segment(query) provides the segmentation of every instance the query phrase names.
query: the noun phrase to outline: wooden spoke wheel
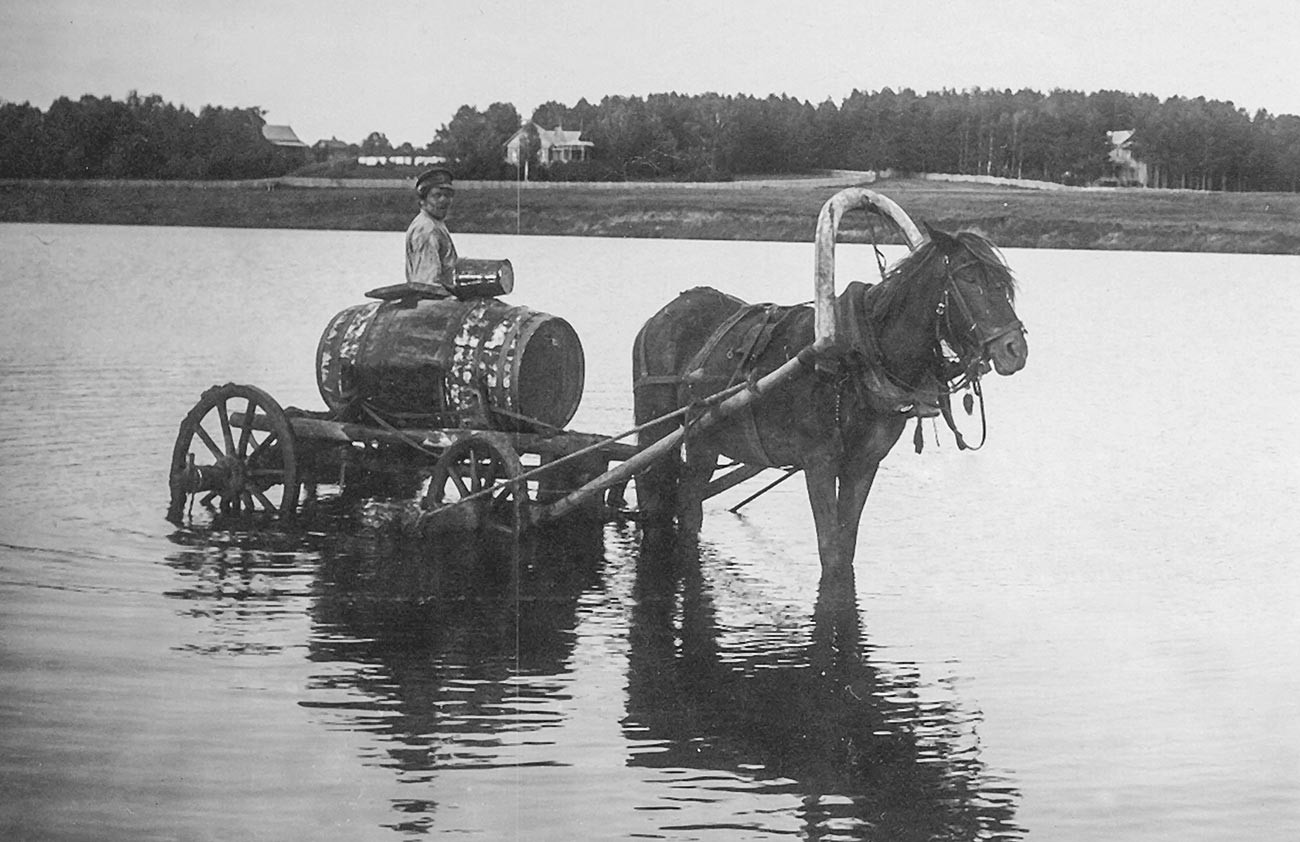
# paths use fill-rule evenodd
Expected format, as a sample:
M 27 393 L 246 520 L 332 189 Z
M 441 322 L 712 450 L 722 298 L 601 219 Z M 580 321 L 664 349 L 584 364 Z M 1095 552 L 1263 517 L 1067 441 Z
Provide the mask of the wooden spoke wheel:
M 182 421 L 171 460 L 169 521 L 181 522 L 187 503 L 196 497 L 203 506 L 228 514 L 264 513 L 287 518 L 295 513 L 300 489 L 292 429 L 282 407 L 267 393 L 255 387 L 230 383 L 208 389 Z
M 519 456 L 508 444 L 475 434 L 456 442 L 441 455 L 434 466 L 427 496 L 424 502 L 426 508 L 435 510 L 453 505 L 476 506 L 483 525 L 497 531 L 518 534 L 529 526 L 531 506 L 527 481 L 517 479 L 523 472 Z

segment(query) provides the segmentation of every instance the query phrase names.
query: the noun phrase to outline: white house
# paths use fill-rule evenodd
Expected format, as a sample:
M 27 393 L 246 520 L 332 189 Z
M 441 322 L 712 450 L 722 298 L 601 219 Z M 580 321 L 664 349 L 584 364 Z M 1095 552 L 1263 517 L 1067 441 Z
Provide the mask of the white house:
M 1119 130 L 1107 132 L 1111 145 L 1111 149 L 1108 156 L 1114 167 L 1116 180 L 1121 186 L 1130 185 L 1148 186 L 1149 182 L 1148 165 L 1144 162 L 1137 160 L 1132 151 L 1131 142 L 1136 130 Z
M 548 130 L 534 124 L 530 124 L 537 132 L 539 143 L 538 162 L 544 166 L 558 162 L 585 161 L 589 150 L 595 146 L 592 142 L 581 139 L 581 131 L 572 131 L 559 128 Z M 506 142 L 506 161 L 517 166 L 520 162 L 520 147 L 530 126 L 523 126 Z

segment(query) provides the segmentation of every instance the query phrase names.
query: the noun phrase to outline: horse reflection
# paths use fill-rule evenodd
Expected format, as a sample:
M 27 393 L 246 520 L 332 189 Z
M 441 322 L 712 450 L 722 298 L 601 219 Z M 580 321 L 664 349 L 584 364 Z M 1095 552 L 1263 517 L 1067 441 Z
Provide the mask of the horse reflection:
M 756 782 L 764 791 L 802 796 L 801 821 L 808 839 L 851 828 L 852 838 L 892 840 L 1006 838 L 1023 833 L 1014 823 L 1016 792 L 989 783 L 973 743 L 973 717 L 950 704 L 920 702 L 921 678 L 902 665 L 877 666 L 867 659 L 853 587 L 823 583 L 814 611 L 812 639 L 802 644 L 773 644 L 770 637 L 737 643 L 734 630 L 723 643 L 713 587 L 708 584 L 698 552 L 659 538 L 643 544 L 634 592 L 626 734 L 643 745 L 628 761 L 635 766 L 725 771 Z

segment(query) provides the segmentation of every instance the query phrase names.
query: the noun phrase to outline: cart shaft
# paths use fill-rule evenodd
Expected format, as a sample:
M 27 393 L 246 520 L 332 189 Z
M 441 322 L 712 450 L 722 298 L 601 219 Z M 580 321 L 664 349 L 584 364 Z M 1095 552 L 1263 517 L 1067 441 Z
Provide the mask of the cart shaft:
M 689 430 L 693 433 L 702 432 L 727 420 L 733 414 L 747 407 L 784 383 L 814 366 L 817 354 L 824 348 L 824 343 L 814 343 L 804 349 L 784 364 L 757 381 L 752 388 L 744 389 L 706 411 L 703 415 L 639 451 L 617 466 L 543 509 L 534 511 L 534 522 L 541 523 L 561 518 L 579 507 L 592 496 L 627 481 L 659 459 L 668 455 L 678 448 Z

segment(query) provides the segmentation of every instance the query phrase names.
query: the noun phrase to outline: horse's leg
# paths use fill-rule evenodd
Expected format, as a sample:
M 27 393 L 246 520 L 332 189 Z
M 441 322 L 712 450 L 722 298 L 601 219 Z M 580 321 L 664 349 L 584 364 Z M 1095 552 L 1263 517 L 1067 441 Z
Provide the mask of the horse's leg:
M 680 475 L 680 460 L 675 451 L 664 456 L 636 475 L 635 480 L 638 508 L 648 524 L 666 524 L 670 522 L 676 507 L 677 491 Z M 672 411 L 674 394 L 665 388 L 656 386 L 634 390 L 634 413 L 637 425 L 643 424 Z M 641 448 L 647 447 L 675 430 L 678 425 L 672 421 L 665 421 L 641 431 L 638 435 L 638 443 Z
M 851 568 L 856 554 L 856 545 L 862 512 L 869 494 L 880 463 L 879 457 L 874 456 L 864 459 L 846 461 L 840 470 L 836 515 L 839 526 L 840 556 L 845 566 Z
M 824 577 L 833 572 L 841 572 L 851 564 L 851 556 L 846 564 L 842 556 L 841 528 L 838 515 L 837 463 L 827 456 L 820 455 L 805 460 L 804 467 L 805 482 L 816 528 L 819 555 Z
M 691 537 L 697 536 L 702 526 L 703 515 L 702 506 L 706 487 L 716 468 L 718 452 L 701 440 L 688 440 L 685 447 L 684 469 L 677 490 L 677 501 L 676 510 L 679 533 Z
M 856 553 L 856 544 L 863 510 L 881 462 L 901 434 L 905 421 L 900 419 L 875 424 L 863 438 L 847 447 L 838 469 L 837 519 L 840 527 L 841 555 L 851 567 Z

